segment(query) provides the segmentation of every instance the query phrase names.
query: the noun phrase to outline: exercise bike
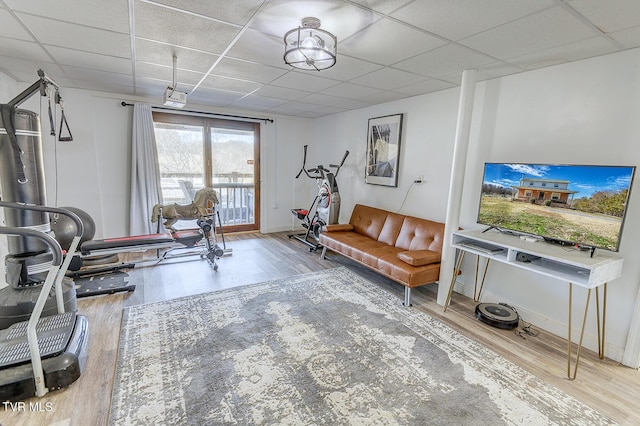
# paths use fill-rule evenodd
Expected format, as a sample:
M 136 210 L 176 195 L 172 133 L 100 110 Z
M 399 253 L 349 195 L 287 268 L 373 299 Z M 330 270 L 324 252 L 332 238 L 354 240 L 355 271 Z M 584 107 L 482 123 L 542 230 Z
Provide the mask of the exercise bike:
M 308 209 L 290 209 L 293 215 L 302 221 L 301 226 L 306 229 L 305 233 L 288 235 L 289 238 L 294 238 L 309 246 L 309 251 L 314 251 L 321 247 L 319 243 L 319 238 L 324 226 L 328 224 L 338 224 L 340 205 L 341 201 L 336 178 L 349 153 L 348 149 L 345 153 L 339 165 L 330 164 L 329 167 L 335 168 L 335 172 L 325 168 L 323 165 L 319 165 L 314 168 L 306 169 L 306 161 L 308 144 L 303 147 L 303 166 L 295 177 L 297 180 L 304 173 L 308 177 L 316 180 L 318 188 L 318 192 Z

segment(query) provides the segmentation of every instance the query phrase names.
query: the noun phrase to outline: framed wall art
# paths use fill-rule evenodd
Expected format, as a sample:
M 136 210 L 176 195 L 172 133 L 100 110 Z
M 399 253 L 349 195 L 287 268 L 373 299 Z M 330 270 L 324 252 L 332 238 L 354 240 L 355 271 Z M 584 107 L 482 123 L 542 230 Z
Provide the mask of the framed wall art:
M 398 114 L 368 119 L 367 147 L 366 158 L 365 183 L 372 184 L 397 187 L 399 159 L 401 141 L 403 114 Z

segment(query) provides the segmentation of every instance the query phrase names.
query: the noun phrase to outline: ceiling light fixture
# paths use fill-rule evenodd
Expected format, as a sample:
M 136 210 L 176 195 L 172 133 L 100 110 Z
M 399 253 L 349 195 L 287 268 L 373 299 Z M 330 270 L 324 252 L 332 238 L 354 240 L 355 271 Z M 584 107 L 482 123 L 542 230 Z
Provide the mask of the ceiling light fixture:
M 284 37 L 285 47 L 284 62 L 293 67 L 304 70 L 313 70 L 318 71 L 332 67 L 336 62 L 337 39 L 334 35 L 327 31 L 320 29 L 321 20 L 311 17 L 307 17 L 302 20 L 301 26 L 286 33 Z

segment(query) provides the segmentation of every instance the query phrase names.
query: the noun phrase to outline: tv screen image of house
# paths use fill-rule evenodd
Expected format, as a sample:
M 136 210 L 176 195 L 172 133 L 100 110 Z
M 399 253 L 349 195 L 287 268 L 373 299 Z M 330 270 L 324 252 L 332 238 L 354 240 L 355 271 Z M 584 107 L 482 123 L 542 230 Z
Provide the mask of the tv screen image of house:
M 485 163 L 481 197 L 477 222 L 490 227 L 543 237 L 547 239 L 586 246 L 618 251 L 635 170 L 635 166 L 567 165 L 510 163 Z

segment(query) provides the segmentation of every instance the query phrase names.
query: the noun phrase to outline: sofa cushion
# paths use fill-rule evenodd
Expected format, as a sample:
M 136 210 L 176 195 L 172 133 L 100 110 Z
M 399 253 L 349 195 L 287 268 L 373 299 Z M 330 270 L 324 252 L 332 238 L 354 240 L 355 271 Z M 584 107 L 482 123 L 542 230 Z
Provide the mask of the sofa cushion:
M 408 264 L 414 266 L 421 266 L 430 264 L 435 263 L 439 263 L 441 260 L 441 253 L 436 251 L 428 250 L 414 250 L 410 251 L 402 251 L 397 254 L 398 258 Z
M 325 225 L 325 231 L 329 232 L 346 231 L 351 231 L 355 228 L 350 224 L 328 224 L 330 225 Z
M 440 263 L 435 263 L 417 267 L 408 264 L 402 261 L 395 256 L 385 255 L 378 260 L 378 270 L 392 278 L 410 287 L 415 287 L 435 282 L 439 279 Z
M 405 218 L 406 216 L 395 213 L 388 212 L 387 216 L 381 231 L 377 240 L 381 242 L 390 246 L 394 246 L 397 238 L 399 234 Z
M 388 212 L 383 210 L 367 206 L 356 204 L 352 213 L 349 223 L 353 226 L 356 233 L 366 236 L 372 239 L 377 240 L 384 225 Z
M 354 232 L 346 232 L 339 231 L 335 232 L 324 232 L 320 234 L 320 242 L 322 245 L 351 257 L 359 261 L 363 260 L 364 253 L 372 249 L 385 248 L 389 249 L 389 246 L 372 239 L 363 235 L 358 234 Z
M 395 244 L 396 247 L 406 250 L 429 250 L 442 252 L 442 240 L 444 233 L 444 224 L 423 219 L 407 216 L 404 220 L 403 224 Z

